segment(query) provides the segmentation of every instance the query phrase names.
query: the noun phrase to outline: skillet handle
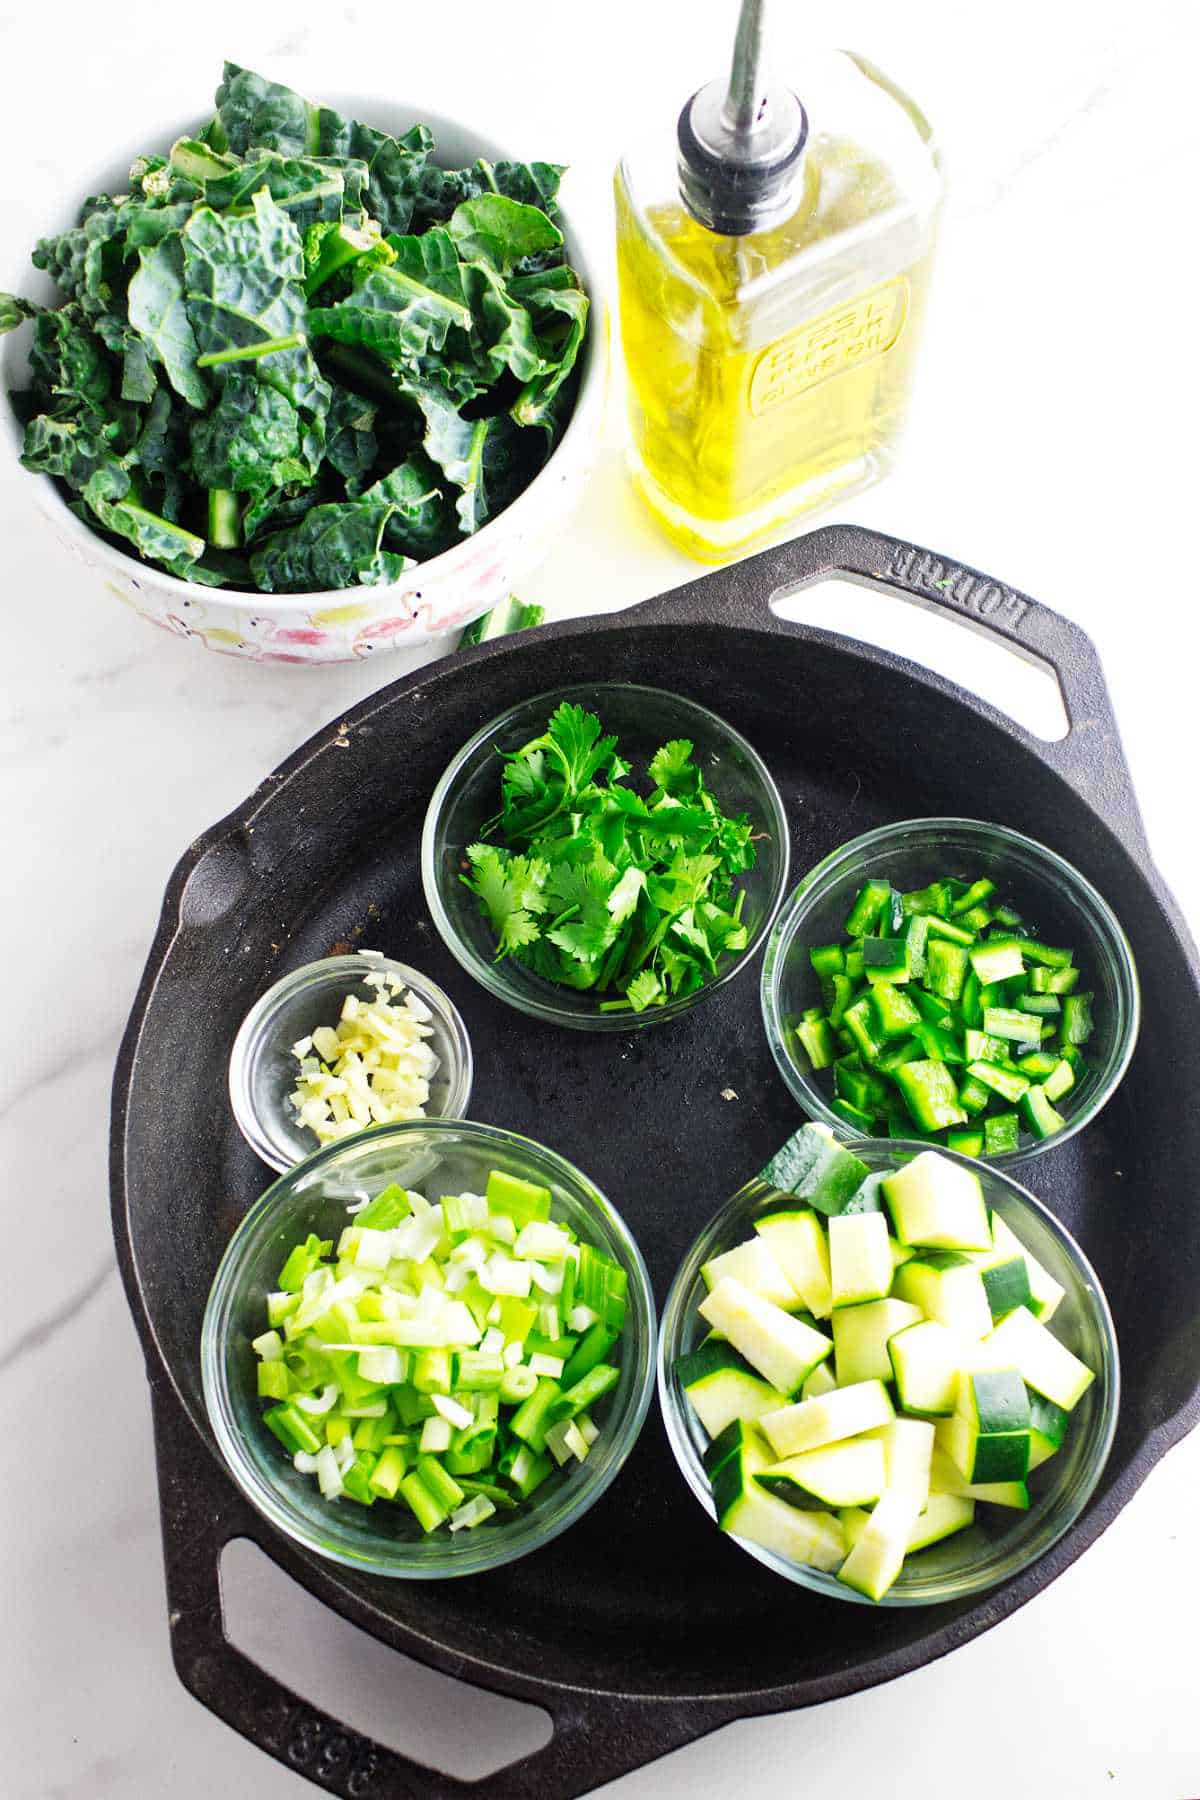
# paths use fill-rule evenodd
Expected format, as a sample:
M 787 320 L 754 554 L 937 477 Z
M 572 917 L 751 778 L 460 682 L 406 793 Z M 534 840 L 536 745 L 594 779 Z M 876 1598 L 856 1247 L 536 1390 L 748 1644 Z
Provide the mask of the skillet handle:
M 1046 741 L 1007 721 L 1037 754 L 1130 841 L 1145 847 L 1145 834 L 1099 657 L 1088 634 L 1067 618 L 979 570 L 913 544 L 857 526 L 834 524 L 761 552 L 715 576 L 703 577 L 634 611 L 644 618 L 662 609 L 788 635 L 804 629 L 780 619 L 763 601 L 826 577 L 844 575 L 874 587 L 884 588 L 1003 642 L 1018 655 L 1049 666 L 1058 679 L 1070 730 L 1059 741 Z M 977 709 L 992 713 L 981 700 L 966 696 Z
M 243 1737 L 324 1791 L 347 1800 L 470 1800 L 486 1788 L 490 1800 L 564 1800 L 629 1772 L 735 1718 L 737 1710 L 699 1703 L 691 1706 L 565 1690 L 539 1678 L 497 1673 L 494 1690 L 545 1708 L 553 1718 L 554 1734 L 543 1747 L 481 1779 L 469 1781 L 442 1773 L 363 1735 L 290 1690 L 230 1643 L 224 1632 L 220 1579 L 220 1557 L 226 1543 L 245 1537 L 324 1602 L 336 1604 L 336 1591 L 323 1593 L 321 1566 L 300 1557 L 243 1500 L 194 1429 L 164 1376 L 151 1376 L 171 1645 L 176 1672 L 191 1694 Z M 422 1649 L 380 1630 L 375 1635 L 422 1660 Z M 403 1693 L 397 1689 L 397 1714 L 403 1713 Z

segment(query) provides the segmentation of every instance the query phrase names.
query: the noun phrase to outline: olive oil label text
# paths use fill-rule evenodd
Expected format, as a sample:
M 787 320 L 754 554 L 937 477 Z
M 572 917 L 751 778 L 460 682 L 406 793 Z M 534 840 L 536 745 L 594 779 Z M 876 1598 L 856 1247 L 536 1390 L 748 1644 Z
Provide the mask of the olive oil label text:
M 820 316 L 769 345 L 757 360 L 751 376 L 749 397 L 752 414 L 759 416 L 794 399 L 824 381 L 848 369 L 884 355 L 898 340 L 908 312 L 909 282 L 902 276 Z

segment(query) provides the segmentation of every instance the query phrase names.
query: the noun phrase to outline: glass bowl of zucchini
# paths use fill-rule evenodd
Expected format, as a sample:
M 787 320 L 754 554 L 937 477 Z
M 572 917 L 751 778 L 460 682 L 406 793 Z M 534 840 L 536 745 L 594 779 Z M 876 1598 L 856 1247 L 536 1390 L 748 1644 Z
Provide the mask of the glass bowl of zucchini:
M 807 873 L 781 911 L 764 956 L 760 995 L 767 1037 L 782 1078 L 805 1112 L 849 1137 L 921 1138 L 965 1155 L 1011 1165 L 1067 1140 L 1093 1119 L 1118 1087 L 1133 1054 L 1139 1026 L 1139 987 L 1130 944 L 1109 905 L 1086 879 L 1052 850 L 1004 826 L 966 819 L 927 818 L 886 825 L 845 844 Z
M 754 749 L 730 724 L 686 696 L 632 683 L 606 681 L 531 696 L 482 727 L 454 758 L 432 794 L 423 829 L 421 879 L 436 928 L 455 959 L 494 997 L 545 1023 L 585 1030 L 627 1032 L 677 1017 L 738 976 L 763 944 L 787 888 L 790 847 L 786 815 L 775 782 Z
M 233 1234 L 215 1277 L 202 1326 L 201 1359 L 206 1408 L 217 1444 L 244 1495 L 271 1523 L 306 1549 L 368 1574 L 411 1579 L 447 1578 L 496 1568 L 543 1546 L 581 1518 L 613 1482 L 641 1431 L 653 1384 L 655 1309 L 646 1269 L 635 1241 L 615 1208 L 585 1176 L 556 1153 L 516 1134 L 469 1121 L 432 1119 L 383 1126 L 329 1146 L 292 1168 L 261 1196 Z
M 689 1488 L 720 1528 L 776 1574 L 834 1599 L 898 1606 L 958 1601 L 1011 1578 L 1049 1550 L 1081 1515 L 1100 1478 L 1114 1437 L 1119 1401 L 1118 1351 L 1106 1297 L 1082 1250 L 1047 1209 L 1008 1175 L 989 1165 L 914 1140 L 839 1142 L 825 1125 L 807 1124 L 704 1228 L 676 1273 L 664 1310 L 658 1357 L 659 1396 L 673 1453 Z

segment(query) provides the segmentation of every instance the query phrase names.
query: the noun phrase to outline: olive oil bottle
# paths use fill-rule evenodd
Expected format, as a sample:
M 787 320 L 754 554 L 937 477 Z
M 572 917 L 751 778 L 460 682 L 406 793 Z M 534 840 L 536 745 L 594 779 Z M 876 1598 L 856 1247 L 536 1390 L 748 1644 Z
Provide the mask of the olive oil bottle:
M 892 464 L 908 406 L 934 248 L 943 180 L 930 128 L 914 104 L 864 59 L 846 52 L 815 56 L 805 71 L 802 96 L 763 85 L 760 74 L 763 0 L 743 0 L 731 78 L 702 88 L 683 108 L 676 130 L 651 136 L 622 159 L 616 174 L 617 248 L 621 331 L 626 365 L 633 479 L 672 539 L 702 560 L 724 561 L 778 535 L 798 515 L 833 503 L 877 480 Z

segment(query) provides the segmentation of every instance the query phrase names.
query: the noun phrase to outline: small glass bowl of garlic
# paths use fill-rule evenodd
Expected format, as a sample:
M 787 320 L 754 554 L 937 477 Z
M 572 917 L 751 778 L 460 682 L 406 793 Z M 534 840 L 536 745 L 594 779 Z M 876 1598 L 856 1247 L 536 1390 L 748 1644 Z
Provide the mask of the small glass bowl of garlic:
M 230 1057 L 228 1091 L 238 1127 L 255 1152 L 275 1170 L 286 1171 L 319 1148 L 376 1126 L 429 1117 L 462 1118 L 471 1094 L 473 1067 L 471 1047 L 463 1021 L 449 997 L 426 976 L 371 949 L 312 962 L 284 976 L 259 998 L 239 1029 Z

